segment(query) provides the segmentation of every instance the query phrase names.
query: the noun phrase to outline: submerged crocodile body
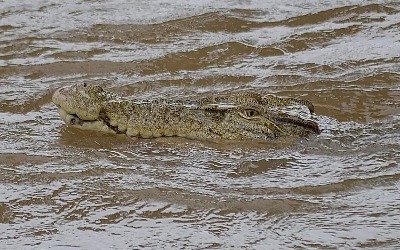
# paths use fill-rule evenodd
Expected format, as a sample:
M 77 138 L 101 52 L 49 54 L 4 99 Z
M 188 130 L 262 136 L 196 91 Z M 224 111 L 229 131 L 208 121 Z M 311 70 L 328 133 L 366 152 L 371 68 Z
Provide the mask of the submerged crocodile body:
M 127 135 L 131 137 L 151 138 L 165 136 L 179 136 L 194 139 L 228 139 L 232 140 L 255 139 L 262 139 L 266 140 L 286 136 L 303 136 L 320 133 L 320 129 L 315 121 L 285 112 L 289 107 L 298 106 L 306 107 L 313 114 L 314 108 L 310 102 L 303 100 L 291 98 L 282 98 L 271 95 L 263 96 L 253 92 L 249 92 L 201 98 L 194 100 L 161 100 L 143 101 L 126 99 L 104 90 L 99 86 L 84 83 L 57 89 L 52 98 L 53 102 L 58 106 L 60 116 L 67 125 L 80 128 Z

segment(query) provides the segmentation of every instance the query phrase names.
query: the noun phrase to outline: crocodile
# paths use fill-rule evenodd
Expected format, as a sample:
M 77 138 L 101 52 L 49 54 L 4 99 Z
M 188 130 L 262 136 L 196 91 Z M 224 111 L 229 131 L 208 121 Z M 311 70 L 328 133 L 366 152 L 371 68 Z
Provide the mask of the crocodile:
M 304 118 L 286 111 L 293 107 L 303 106 L 311 113 L 315 111 L 312 103 L 302 99 L 278 97 L 274 95 L 262 95 L 255 92 L 242 92 L 231 94 L 195 98 L 191 100 L 180 99 L 176 100 L 164 99 L 147 100 L 131 99 L 125 98 L 104 89 L 100 86 L 89 83 L 79 83 L 74 85 L 61 88 L 55 91 L 52 97 L 52 101 L 57 107 L 62 120 L 69 126 L 118 134 L 125 134 L 130 137 L 151 138 L 166 136 L 177 136 L 192 139 L 212 139 L 235 140 L 256 139 L 269 140 L 287 136 L 306 136 L 320 133 L 320 129 L 317 123 L 310 118 Z

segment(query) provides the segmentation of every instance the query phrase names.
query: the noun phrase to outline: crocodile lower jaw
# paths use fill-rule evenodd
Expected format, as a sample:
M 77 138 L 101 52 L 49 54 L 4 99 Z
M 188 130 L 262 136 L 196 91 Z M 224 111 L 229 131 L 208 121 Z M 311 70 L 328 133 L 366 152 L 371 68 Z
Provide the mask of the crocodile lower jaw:
M 118 130 L 118 126 L 113 126 L 108 122 L 99 117 L 97 120 L 84 120 L 80 118 L 75 114 L 71 114 L 67 112 L 63 109 L 59 107 L 58 110 L 60 116 L 65 123 L 69 126 L 86 130 L 100 131 L 103 132 L 115 134 L 124 134 L 129 137 L 146 138 L 169 137 L 173 136 L 189 137 L 185 134 L 181 133 L 179 134 L 172 130 L 153 131 L 149 130 L 139 129 L 129 127 L 123 131 Z
M 110 133 L 116 134 L 117 132 L 108 126 L 105 121 L 101 120 L 84 120 L 80 119 L 77 115 L 67 113 L 66 111 L 59 107 L 58 110 L 60 116 L 65 123 L 69 126 L 76 127 L 81 129 L 90 130 L 100 131 Z

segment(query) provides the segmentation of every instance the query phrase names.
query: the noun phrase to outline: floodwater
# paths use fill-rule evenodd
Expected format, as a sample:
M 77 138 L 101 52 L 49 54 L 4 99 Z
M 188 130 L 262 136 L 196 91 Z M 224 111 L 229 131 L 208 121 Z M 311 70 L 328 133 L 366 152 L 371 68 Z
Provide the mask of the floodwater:
M 28 1 L 1 0 L 0 7 L 0 243 L 3 249 L 300 249 L 400 249 L 400 3 L 396 0 L 346 0 L 336 1 L 280 0 L 192 1 L 184 0 L 124 1 L 120 0 Z M 122 95 L 143 98 L 185 98 L 245 90 L 308 99 L 314 103 L 322 134 L 302 139 L 291 139 L 268 142 L 205 142 L 179 138 L 137 139 L 66 128 L 50 98 L 57 88 L 84 81 L 93 82 Z

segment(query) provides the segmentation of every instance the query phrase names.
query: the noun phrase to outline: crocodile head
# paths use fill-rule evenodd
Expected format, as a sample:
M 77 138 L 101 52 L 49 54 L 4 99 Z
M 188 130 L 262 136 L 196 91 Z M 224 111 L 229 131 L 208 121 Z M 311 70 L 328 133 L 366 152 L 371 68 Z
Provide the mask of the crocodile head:
M 157 100 L 145 102 L 140 102 L 133 100 L 124 99 L 95 85 L 83 83 L 68 87 L 61 88 L 54 93 L 52 100 L 58 106 L 61 117 L 68 125 L 81 128 L 116 133 L 123 133 L 129 136 L 148 138 L 163 136 L 180 136 L 197 139 L 249 139 L 253 138 L 270 139 L 285 136 L 303 136 L 313 133 L 320 133 L 317 122 L 282 111 L 288 106 L 295 104 L 306 106 L 309 110 L 313 109 L 312 104 L 306 101 L 272 96 L 263 97 L 255 93 L 242 93 L 224 96 L 215 96 L 193 100 Z

